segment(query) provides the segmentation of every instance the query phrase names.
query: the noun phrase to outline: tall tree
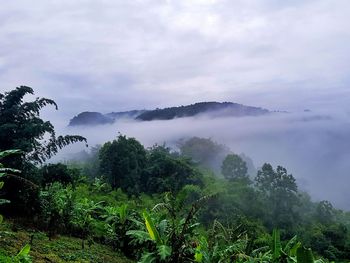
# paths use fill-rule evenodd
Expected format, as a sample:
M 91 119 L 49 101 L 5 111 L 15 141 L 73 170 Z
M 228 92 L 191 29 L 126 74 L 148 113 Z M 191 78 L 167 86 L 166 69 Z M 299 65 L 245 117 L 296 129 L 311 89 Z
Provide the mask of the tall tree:
M 191 164 L 191 161 L 187 158 L 182 157 L 175 153 L 170 152 L 170 149 L 164 146 L 155 145 L 155 146 L 148 150 L 148 157 L 147 166 L 143 174 L 142 181 L 143 187 L 145 192 L 152 193 L 172 192 L 177 193 L 185 184 L 194 184 L 201 185 L 200 174 Z
M 231 154 L 227 155 L 222 164 L 222 173 L 226 179 L 233 181 L 236 180 L 246 179 L 248 178 L 247 173 L 247 166 L 246 164 L 239 155 L 235 154 Z
M 33 88 L 25 86 L 21 86 L 9 92 L 0 93 L 0 150 L 19 149 L 25 154 L 20 158 L 12 159 L 12 167 L 22 168 L 24 162 L 42 163 L 57 153 L 58 150 L 69 144 L 77 142 L 87 142 L 84 137 L 76 135 L 56 136 L 54 127 L 50 121 L 45 121 L 40 118 L 40 112 L 42 108 L 48 105 L 52 105 L 58 110 L 57 104 L 53 100 L 45 98 L 37 98 L 33 101 L 28 102 L 24 102 L 25 95 L 34 94 Z
M 288 173 L 286 169 L 280 166 L 279 165 L 275 171 L 271 164 L 265 163 L 255 178 L 256 186 L 261 193 L 266 205 L 266 209 L 268 216 L 267 220 L 271 227 L 276 227 L 291 230 L 298 216 L 296 208 L 300 203 L 296 181 L 294 177 Z
M 106 176 L 109 182 L 113 188 L 121 188 L 130 194 L 137 194 L 140 189 L 140 180 L 143 169 L 144 170 L 146 163 L 146 151 L 142 145 L 134 138 L 128 138 L 120 134 L 116 140 L 105 143 L 100 150 L 99 154 L 100 164 L 100 170 L 102 174 Z
M 225 156 L 231 151 L 225 146 L 217 143 L 209 138 L 205 138 L 193 137 L 188 139 L 183 139 L 178 142 L 178 146 L 182 155 L 192 158 L 194 162 L 207 169 L 211 169 L 215 172 L 220 173 L 220 166 Z

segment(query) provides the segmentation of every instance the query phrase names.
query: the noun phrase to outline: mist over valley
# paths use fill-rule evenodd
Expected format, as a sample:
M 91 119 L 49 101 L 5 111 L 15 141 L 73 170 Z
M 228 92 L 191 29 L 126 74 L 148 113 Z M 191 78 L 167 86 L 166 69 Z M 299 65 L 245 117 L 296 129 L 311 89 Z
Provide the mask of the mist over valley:
M 146 122 L 124 117 L 111 124 L 92 126 L 73 126 L 60 127 L 62 133 L 80 134 L 86 137 L 90 146 L 114 140 L 119 132 L 129 137 L 134 137 L 146 146 L 150 147 L 155 144 L 165 144 L 177 150 L 177 141 L 185 138 L 198 137 L 209 138 L 228 147 L 235 153 L 239 154 L 243 153 L 253 160 L 255 168 L 261 167 L 265 162 L 286 167 L 288 171 L 296 178 L 300 189 L 305 190 L 316 200 L 331 200 L 337 208 L 350 209 L 350 195 L 348 191 L 350 164 L 350 123 L 346 113 L 321 111 L 317 112 L 307 110 L 294 113 L 276 112 L 264 116 L 229 117 L 220 115 L 202 114 L 196 117 L 188 117 L 169 120 L 155 120 Z M 74 153 L 87 149 L 83 145 L 79 146 L 75 145 L 69 148 L 69 152 Z M 66 149 L 57 158 L 67 159 Z

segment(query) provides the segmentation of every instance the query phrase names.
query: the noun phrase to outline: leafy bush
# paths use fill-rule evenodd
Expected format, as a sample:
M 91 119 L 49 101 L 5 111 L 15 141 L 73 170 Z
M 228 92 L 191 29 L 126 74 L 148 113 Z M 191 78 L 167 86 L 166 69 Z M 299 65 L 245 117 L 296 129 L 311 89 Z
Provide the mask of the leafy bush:
M 110 184 L 115 189 L 120 188 L 129 194 L 138 194 L 140 191 L 140 178 L 143 170 L 146 164 L 146 151 L 142 145 L 134 138 L 128 138 L 125 136 L 119 135 L 117 139 L 112 142 L 108 142 L 103 145 L 99 152 L 100 166 L 100 173 L 105 176 Z
M 43 186 L 45 186 L 51 184 L 55 182 L 58 182 L 65 186 L 69 184 L 75 185 L 73 184 L 78 180 L 80 176 L 80 172 L 79 169 L 75 168 L 71 168 L 64 164 L 60 163 L 57 164 L 50 164 L 43 166 L 40 170 L 40 171 L 42 175 L 42 182 Z
M 49 186 L 44 190 L 40 191 L 41 214 L 40 216 L 43 226 L 49 233 L 49 237 L 53 236 L 59 232 L 68 232 L 72 230 L 71 223 L 73 216 L 76 199 L 74 193 L 71 188 L 64 188 L 61 184 L 56 182 Z
M 32 261 L 30 255 L 29 257 L 30 247 L 27 243 L 16 256 L 9 256 L 1 255 L 0 253 L 0 262 L 5 263 L 31 263 Z

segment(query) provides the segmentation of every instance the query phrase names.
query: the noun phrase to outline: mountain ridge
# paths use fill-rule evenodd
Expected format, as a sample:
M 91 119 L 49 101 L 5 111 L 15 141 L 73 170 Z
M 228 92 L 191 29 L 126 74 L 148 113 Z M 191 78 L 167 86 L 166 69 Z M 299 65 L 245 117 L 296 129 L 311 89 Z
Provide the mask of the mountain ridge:
M 158 108 L 151 110 L 135 110 L 119 112 L 112 112 L 104 114 L 97 112 L 90 112 L 88 111 L 82 112 L 72 118 L 69 123 L 69 126 L 78 126 L 80 125 L 91 126 L 107 124 L 111 124 L 120 119 L 131 119 L 140 121 L 169 120 L 177 118 L 191 117 L 203 114 L 210 114 L 214 117 L 230 116 L 234 117 L 257 116 L 268 114 L 271 111 L 260 107 L 249 106 L 237 103 L 229 102 L 218 102 L 213 101 L 209 102 L 198 102 L 193 104 L 170 107 L 160 109 Z

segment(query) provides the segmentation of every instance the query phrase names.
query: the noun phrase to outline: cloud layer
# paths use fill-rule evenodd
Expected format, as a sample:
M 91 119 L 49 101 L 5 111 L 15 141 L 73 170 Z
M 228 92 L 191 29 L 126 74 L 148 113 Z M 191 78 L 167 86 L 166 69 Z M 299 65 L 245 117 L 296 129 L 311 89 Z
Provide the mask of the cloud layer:
M 112 125 L 107 125 L 92 127 L 79 127 L 63 128 L 60 133 L 77 133 L 86 137 L 91 146 L 115 139 L 119 132 L 128 136 L 137 138 L 147 147 L 151 146 L 156 143 L 160 144 L 165 143 L 174 147 L 179 139 L 195 136 L 209 138 L 226 145 L 238 154 L 243 153 L 252 158 L 256 167 L 261 167 L 265 162 L 286 167 L 297 179 L 300 188 L 307 191 L 317 200 L 330 200 L 338 207 L 350 209 L 350 198 L 348 187 L 350 180 L 348 173 L 350 169 L 350 151 L 350 123 L 344 115 L 335 114 L 331 116 L 327 116 L 308 112 L 309 113 L 290 114 L 282 113 L 269 116 L 233 118 L 232 117 L 212 119 L 204 115 L 197 118 L 184 118 L 167 121 L 138 122 L 134 121 L 120 121 Z M 77 152 L 84 149 L 84 145 L 75 145 L 64 150 L 55 160 L 62 158 L 67 159 L 68 153 Z

